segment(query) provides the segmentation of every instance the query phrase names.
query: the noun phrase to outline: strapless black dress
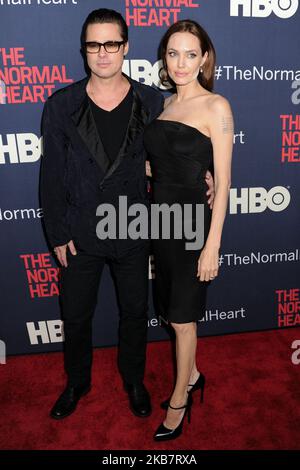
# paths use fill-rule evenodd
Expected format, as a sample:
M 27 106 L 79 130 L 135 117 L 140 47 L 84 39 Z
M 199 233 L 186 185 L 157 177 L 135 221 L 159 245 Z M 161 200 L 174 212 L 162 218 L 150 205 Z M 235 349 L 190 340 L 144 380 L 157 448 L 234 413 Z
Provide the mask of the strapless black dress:
M 208 205 L 206 192 L 208 188 L 205 178 L 206 172 L 212 164 L 213 150 L 210 138 L 206 136 L 195 128 L 180 122 L 156 119 L 144 131 L 144 142 L 151 165 L 152 175 L 152 202 L 159 205 L 165 203 L 169 205 L 176 203 L 183 209 L 183 204 L 189 204 L 193 212 L 192 218 L 193 229 L 204 230 L 204 244 L 209 231 L 211 219 L 211 210 Z M 176 239 L 174 226 L 170 234 L 170 239 L 162 239 L 160 230 L 160 237 L 152 240 L 152 250 L 154 257 L 155 280 L 153 284 L 154 302 L 156 313 L 165 320 L 177 323 L 182 323 L 200 320 L 205 315 L 206 292 L 209 282 L 200 282 L 196 276 L 201 247 L 193 250 L 186 250 L 186 242 L 191 240 L 184 238 Z M 199 227 L 199 220 L 196 216 L 196 204 L 203 204 L 204 214 L 200 222 L 203 226 Z

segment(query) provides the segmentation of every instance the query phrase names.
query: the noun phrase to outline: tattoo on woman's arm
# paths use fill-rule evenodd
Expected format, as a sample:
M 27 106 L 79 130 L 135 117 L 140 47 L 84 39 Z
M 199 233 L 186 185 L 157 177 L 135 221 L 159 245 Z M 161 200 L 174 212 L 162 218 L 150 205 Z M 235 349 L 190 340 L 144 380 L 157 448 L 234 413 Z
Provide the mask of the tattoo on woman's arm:
M 223 116 L 222 119 L 221 125 L 222 129 L 222 132 L 225 134 L 232 133 L 234 128 L 233 118 L 231 116 L 225 117 L 227 116 Z

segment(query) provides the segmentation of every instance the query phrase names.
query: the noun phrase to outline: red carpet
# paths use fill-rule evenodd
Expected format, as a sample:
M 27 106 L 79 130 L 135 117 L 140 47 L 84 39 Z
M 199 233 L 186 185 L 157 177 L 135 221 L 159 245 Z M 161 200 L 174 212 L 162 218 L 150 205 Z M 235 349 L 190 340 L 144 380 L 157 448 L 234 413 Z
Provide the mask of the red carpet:
M 95 349 L 92 392 L 81 400 L 75 413 L 61 422 L 48 418 L 48 412 L 64 385 L 62 353 L 9 357 L 6 365 L 0 365 L 1 393 L 0 449 L 116 449 L 164 449 L 168 450 L 211 449 L 242 449 L 246 450 L 267 449 L 300 449 L 300 365 L 294 365 L 291 360 L 291 343 L 300 337 L 300 328 L 203 338 L 199 339 L 198 356 L 200 367 L 207 377 L 204 404 L 200 405 L 199 396 L 195 396 L 191 425 L 185 423 L 183 435 L 175 441 L 162 444 L 152 442 L 152 434 L 162 419 L 164 413 L 159 407 L 160 401 L 168 396 L 172 386 L 171 346 L 169 342 L 151 343 L 148 347 L 147 372 L 145 382 L 152 394 L 154 411 L 150 418 L 140 419 L 133 416 L 127 406 L 127 397 L 116 369 L 116 348 Z

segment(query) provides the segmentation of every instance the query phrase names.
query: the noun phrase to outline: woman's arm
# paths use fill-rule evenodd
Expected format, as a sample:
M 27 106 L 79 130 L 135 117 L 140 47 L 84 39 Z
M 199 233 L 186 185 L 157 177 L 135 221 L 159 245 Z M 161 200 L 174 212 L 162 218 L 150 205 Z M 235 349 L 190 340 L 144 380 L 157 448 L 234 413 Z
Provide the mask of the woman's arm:
M 214 174 L 215 188 L 215 196 L 209 233 L 198 263 L 198 275 L 201 281 L 208 281 L 218 275 L 218 254 L 221 243 L 222 231 L 227 208 L 229 192 L 231 183 L 231 166 L 233 142 L 233 119 L 231 109 L 227 100 L 218 95 L 212 98 L 209 108 L 208 123 L 213 149 Z

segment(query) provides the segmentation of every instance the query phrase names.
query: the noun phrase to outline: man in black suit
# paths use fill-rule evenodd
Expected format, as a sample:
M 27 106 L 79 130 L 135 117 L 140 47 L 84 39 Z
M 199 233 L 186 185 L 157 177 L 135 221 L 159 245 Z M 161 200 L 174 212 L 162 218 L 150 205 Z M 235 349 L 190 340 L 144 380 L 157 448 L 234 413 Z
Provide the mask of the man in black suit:
M 113 10 L 99 9 L 90 13 L 83 26 L 81 38 L 82 50 L 91 73 L 88 77 L 56 92 L 46 102 L 43 115 L 42 127 L 44 152 L 41 170 L 41 196 L 47 237 L 61 265 L 61 300 L 65 339 L 65 365 L 68 381 L 65 389 L 56 402 L 50 413 L 52 418 L 61 419 L 71 414 L 75 409 L 80 398 L 90 391 L 91 383 L 92 349 L 92 317 L 96 306 L 99 283 L 105 262 L 109 262 L 115 279 L 120 307 L 120 319 L 118 364 L 129 399 L 130 408 L 136 416 L 145 417 L 151 414 L 150 397 L 143 383 L 147 336 L 148 272 L 149 242 L 145 240 L 121 239 L 100 240 L 96 234 L 96 226 L 99 221 L 95 211 L 101 203 L 109 203 L 116 207 L 118 219 L 118 199 L 120 195 L 127 196 L 129 202 L 148 204 L 145 169 L 145 152 L 143 146 L 143 128 L 163 111 L 163 99 L 160 93 L 152 88 L 134 81 L 122 73 L 122 64 L 128 49 L 128 29 L 123 17 Z

